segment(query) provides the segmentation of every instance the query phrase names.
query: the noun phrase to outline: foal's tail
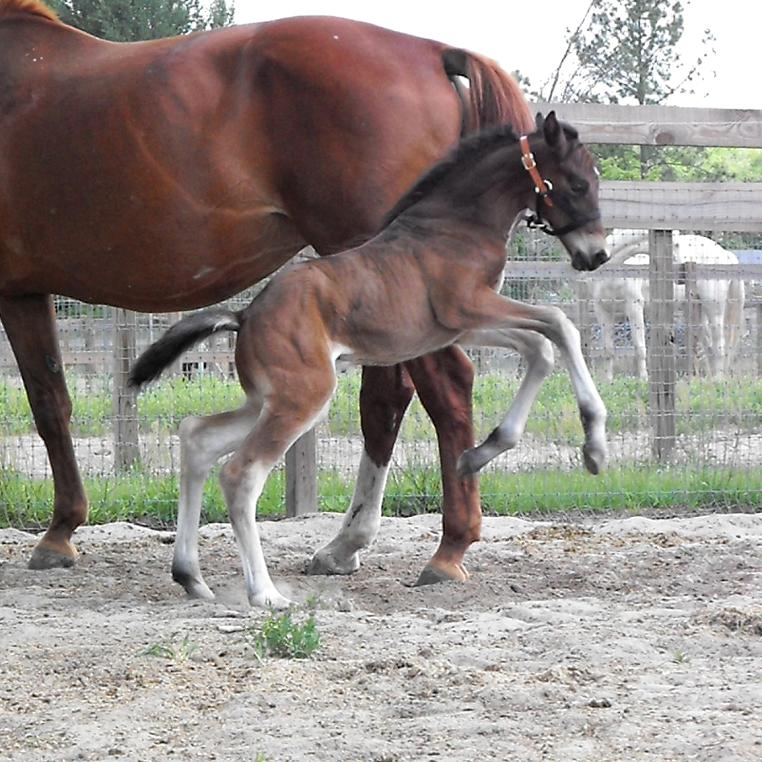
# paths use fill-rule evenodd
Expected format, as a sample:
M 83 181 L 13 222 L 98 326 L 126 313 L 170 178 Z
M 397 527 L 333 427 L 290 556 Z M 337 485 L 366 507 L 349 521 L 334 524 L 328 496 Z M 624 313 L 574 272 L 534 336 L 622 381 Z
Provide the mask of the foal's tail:
M 241 313 L 221 308 L 214 308 L 189 315 L 170 327 L 163 336 L 142 353 L 129 372 L 128 385 L 139 388 L 144 384 L 157 378 L 165 368 L 173 362 L 184 352 L 192 346 L 216 332 L 224 330 L 237 331 L 241 328 Z
M 503 124 L 511 124 L 517 132 L 523 134 L 535 130 L 535 119 L 522 91 L 515 79 L 490 59 L 469 51 L 450 48 L 443 51 L 443 62 L 446 73 L 453 83 L 463 103 L 468 117 L 464 121 L 463 134 L 479 131 L 488 126 Z M 454 78 L 460 76 L 467 78 L 470 86 L 467 91 Z

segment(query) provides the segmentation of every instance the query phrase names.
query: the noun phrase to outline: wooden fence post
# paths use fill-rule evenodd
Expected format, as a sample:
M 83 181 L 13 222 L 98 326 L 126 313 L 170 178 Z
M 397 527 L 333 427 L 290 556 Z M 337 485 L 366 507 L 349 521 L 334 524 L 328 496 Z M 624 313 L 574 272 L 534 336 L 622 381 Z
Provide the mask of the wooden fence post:
M 136 313 L 120 308 L 114 308 L 113 313 L 114 326 L 113 337 L 113 410 L 114 460 L 116 473 L 127 471 L 140 461 L 137 407 L 137 395 L 135 390 L 127 387 L 127 380 L 130 367 L 136 356 L 136 340 L 137 318 Z
M 317 511 L 317 476 L 316 433 L 314 427 L 297 440 L 287 452 L 285 458 L 286 480 L 286 514 L 289 518 Z
M 650 340 L 648 344 L 648 361 L 650 408 L 652 423 L 652 454 L 659 460 L 668 460 L 675 443 L 675 419 L 676 365 L 674 334 L 674 267 L 671 230 L 651 230 L 649 234 L 649 279 L 651 310 Z

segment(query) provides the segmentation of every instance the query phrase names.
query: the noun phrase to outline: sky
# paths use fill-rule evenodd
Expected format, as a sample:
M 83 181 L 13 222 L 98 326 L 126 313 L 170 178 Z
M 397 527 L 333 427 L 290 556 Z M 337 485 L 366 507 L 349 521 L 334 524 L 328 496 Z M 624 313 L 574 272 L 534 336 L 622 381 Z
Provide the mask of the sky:
M 246 23 L 296 15 L 334 15 L 366 21 L 415 35 L 432 38 L 490 56 L 508 71 L 518 70 L 530 78 L 532 85 L 539 88 L 556 68 L 564 49 L 567 30 L 577 26 L 589 4 L 589 0 L 545 0 L 523 3 L 512 0 L 441 0 L 437 2 L 378 0 L 367 2 L 344 0 L 277 0 L 269 5 L 256 0 L 236 0 L 236 23 Z M 701 50 L 700 42 L 704 28 L 710 28 L 715 36 L 715 55 L 709 58 L 702 80 L 694 84 L 695 94 L 674 96 L 670 105 L 746 109 L 762 109 L 762 74 L 758 63 L 759 33 L 762 12 L 753 0 L 684 0 L 685 31 L 679 49 L 682 60 L 693 61 Z

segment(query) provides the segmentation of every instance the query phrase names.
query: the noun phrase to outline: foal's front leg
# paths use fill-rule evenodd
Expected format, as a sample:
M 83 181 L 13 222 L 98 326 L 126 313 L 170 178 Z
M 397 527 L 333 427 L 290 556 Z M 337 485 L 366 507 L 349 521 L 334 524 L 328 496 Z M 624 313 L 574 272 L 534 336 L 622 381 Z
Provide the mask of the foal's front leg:
M 518 329 L 534 331 L 544 336 L 559 347 L 566 362 L 577 401 L 585 436 L 583 455 L 586 468 L 593 474 L 598 474 L 606 462 L 607 448 L 605 432 L 606 410 L 585 362 L 582 352 L 579 332 L 562 310 L 556 307 L 531 305 L 506 298 L 490 290 L 484 290 L 474 304 L 469 305 L 468 312 L 464 317 L 473 327 L 466 335 L 471 335 L 485 329 Z
M 527 368 L 524 378 L 507 414 L 499 426 L 495 428 L 486 440 L 478 446 L 464 451 L 458 461 L 458 474 L 462 477 L 475 473 L 500 454 L 515 447 L 522 437 L 531 408 L 545 379 L 553 369 L 554 363 L 553 349 L 550 341 L 538 333 L 514 329 L 471 331 L 457 342 L 463 346 L 496 346 L 517 350 L 526 362 Z

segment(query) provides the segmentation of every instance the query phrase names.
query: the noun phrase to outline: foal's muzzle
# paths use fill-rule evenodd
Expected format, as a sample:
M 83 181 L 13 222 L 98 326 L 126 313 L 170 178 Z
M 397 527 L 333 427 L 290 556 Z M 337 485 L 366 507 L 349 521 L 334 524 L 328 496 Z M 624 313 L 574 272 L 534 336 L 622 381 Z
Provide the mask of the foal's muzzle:
M 605 263 L 610 259 L 610 255 L 604 248 L 596 252 L 590 257 L 578 251 L 572 257 L 571 264 L 574 269 L 580 271 L 593 271 Z

